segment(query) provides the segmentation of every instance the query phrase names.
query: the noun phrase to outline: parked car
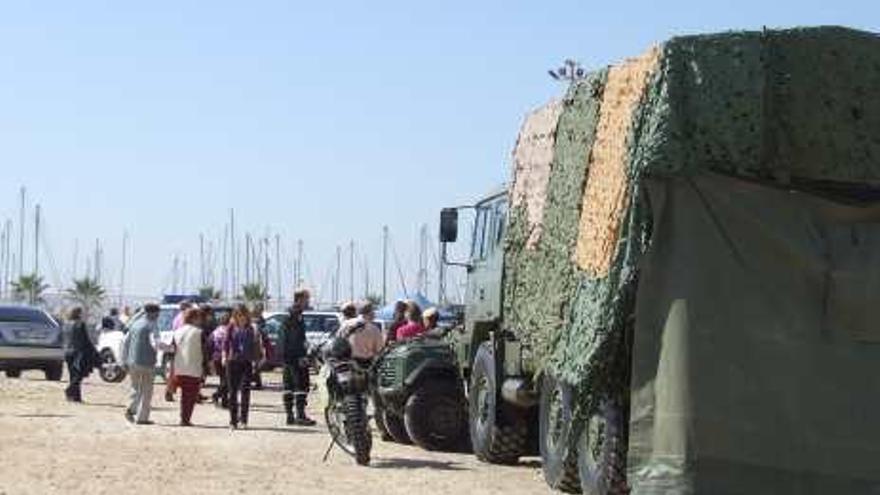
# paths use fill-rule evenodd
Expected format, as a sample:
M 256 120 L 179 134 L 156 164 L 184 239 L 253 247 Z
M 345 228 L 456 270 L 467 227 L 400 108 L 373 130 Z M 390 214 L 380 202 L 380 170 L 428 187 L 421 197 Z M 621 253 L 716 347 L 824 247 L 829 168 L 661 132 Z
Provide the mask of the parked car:
M 309 349 L 316 348 L 331 338 L 340 327 L 341 317 L 338 313 L 327 311 L 307 311 L 303 313 L 303 317 L 306 329 L 306 337 Z M 275 348 L 278 349 L 277 341 L 282 327 L 287 317 L 287 312 L 268 312 L 263 315 L 266 322 L 266 330 L 270 340 Z M 276 352 L 275 360 L 279 362 L 273 364 L 277 366 L 281 366 L 280 359 L 280 352 Z
M 99 374 L 104 381 L 113 383 L 122 381 L 126 375 L 119 361 L 123 341 L 126 330 L 145 317 L 145 313 L 141 310 L 134 314 L 126 326 L 120 330 L 115 329 L 104 331 L 100 334 L 97 347 L 102 360 L 102 364 Z M 166 344 L 171 344 L 173 337 L 172 323 L 180 310 L 177 304 L 161 304 L 157 323 L 160 331 L 161 341 Z M 157 357 L 157 374 L 165 375 L 169 368 L 169 362 L 172 356 L 159 351 Z M 212 306 L 215 320 L 219 321 L 222 315 L 231 313 L 232 309 L 230 306 Z
M 42 369 L 47 380 L 57 381 L 62 378 L 64 358 L 61 327 L 50 315 L 41 309 L 23 306 L 0 306 L 0 368 L 10 378 L 18 378 L 23 370 Z

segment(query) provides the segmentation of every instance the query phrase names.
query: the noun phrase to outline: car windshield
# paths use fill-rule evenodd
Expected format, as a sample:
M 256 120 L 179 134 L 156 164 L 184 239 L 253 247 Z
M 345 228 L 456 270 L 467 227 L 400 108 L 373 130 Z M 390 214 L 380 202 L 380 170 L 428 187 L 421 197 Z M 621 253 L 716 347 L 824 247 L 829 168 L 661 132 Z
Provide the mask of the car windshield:
M 26 322 L 39 323 L 51 326 L 55 326 L 55 322 L 43 312 L 39 310 L 28 308 L 8 308 L 0 308 L 0 323 L 19 323 Z
M 173 321 L 180 311 L 177 307 L 162 307 L 157 322 L 158 329 L 163 332 L 171 331 L 173 326 Z M 214 321 L 219 322 L 222 316 L 231 314 L 231 308 L 227 307 L 214 307 L 213 312 Z M 144 316 L 144 312 L 140 311 L 134 316 L 126 327 L 130 328 L 140 321 Z
M 336 331 L 339 326 L 338 318 L 334 315 L 324 315 L 304 314 L 303 316 L 306 332 L 325 333 L 330 334 Z

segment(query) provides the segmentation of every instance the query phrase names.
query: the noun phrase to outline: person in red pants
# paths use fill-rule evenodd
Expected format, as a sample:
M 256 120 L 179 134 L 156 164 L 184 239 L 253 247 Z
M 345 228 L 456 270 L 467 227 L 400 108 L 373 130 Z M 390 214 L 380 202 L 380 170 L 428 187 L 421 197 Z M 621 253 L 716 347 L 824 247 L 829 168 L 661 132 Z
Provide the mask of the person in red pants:
M 181 390 L 180 413 L 180 426 L 190 426 L 194 407 L 198 400 L 202 382 L 204 358 L 202 334 L 202 327 L 204 316 L 202 310 L 197 308 L 191 308 L 184 313 L 182 326 L 174 330 L 174 344 L 175 350 L 174 367 L 177 383 Z
M 170 369 L 167 374 L 167 378 L 165 392 L 165 400 L 168 402 L 174 402 L 174 394 L 175 394 L 179 385 L 176 375 L 174 364 L 173 351 L 172 349 L 172 357 L 170 365 Z M 172 322 L 172 330 L 175 331 L 184 324 L 184 317 L 188 309 L 193 308 L 193 304 L 188 300 L 180 301 L 179 310 Z

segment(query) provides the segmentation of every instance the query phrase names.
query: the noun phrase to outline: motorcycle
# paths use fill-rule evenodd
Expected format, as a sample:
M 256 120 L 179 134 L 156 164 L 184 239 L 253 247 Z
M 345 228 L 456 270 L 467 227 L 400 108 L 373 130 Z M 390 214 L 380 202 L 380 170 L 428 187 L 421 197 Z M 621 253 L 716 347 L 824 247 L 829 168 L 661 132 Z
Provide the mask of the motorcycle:
M 365 367 L 352 358 L 350 343 L 345 339 L 336 337 L 326 344 L 324 351 L 324 364 L 330 369 L 326 382 L 329 400 L 325 409 L 325 420 L 332 438 L 332 442 L 325 455 L 325 459 L 334 444 L 353 457 L 359 465 L 369 465 L 372 445 L 372 435 L 370 430 L 367 409 L 371 369 Z

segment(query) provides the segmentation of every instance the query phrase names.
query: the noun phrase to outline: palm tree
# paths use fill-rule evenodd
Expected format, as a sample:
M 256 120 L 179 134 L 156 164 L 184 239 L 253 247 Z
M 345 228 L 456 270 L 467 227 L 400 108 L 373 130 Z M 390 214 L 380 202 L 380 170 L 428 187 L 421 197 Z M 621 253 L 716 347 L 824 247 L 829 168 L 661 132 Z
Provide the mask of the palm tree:
M 269 297 L 263 285 L 258 283 L 253 283 L 249 284 L 242 285 L 242 297 L 246 303 L 254 303 L 258 302 L 263 303 L 269 299 Z
M 219 300 L 222 296 L 221 291 L 217 290 L 212 286 L 205 286 L 198 289 L 199 296 L 207 300 Z
M 382 296 L 378 294 L 370 294 L 366 296 L 366 300 L 371 303 L 374 307 L 378 308 L 382 306 L 383 305 Z
M 13 292 L 13 297 L 17 302 L 26 301 L 31 305 L 43 302 L 42 294 L 49 286 L 43 283 L 43 278 L 35 274 L 20 276 L 18 280 L 12 282 Z
M 82 306 L 86 315 L 92 314 L 92 310 L 100 307 L 105 297 L 105 289 L 100 285 L 96 279 L 87 277 L 80 279 L 73 279 L 74 286 L 66 291 L 67 297 L 78 305 Z

